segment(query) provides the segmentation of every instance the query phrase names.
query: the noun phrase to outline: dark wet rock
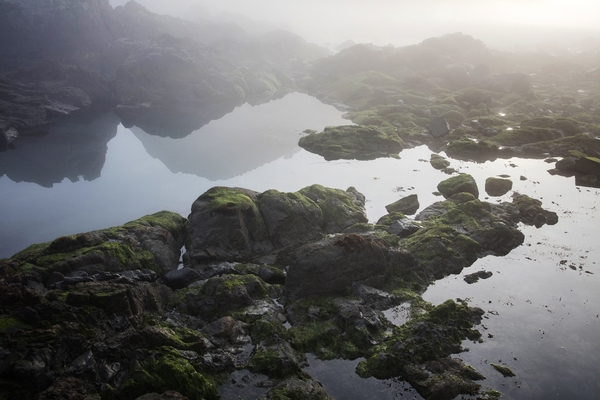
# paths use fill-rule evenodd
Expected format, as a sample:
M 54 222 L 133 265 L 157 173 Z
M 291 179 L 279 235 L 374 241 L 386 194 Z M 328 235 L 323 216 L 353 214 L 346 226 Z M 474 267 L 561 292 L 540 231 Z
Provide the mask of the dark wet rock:
M 162 394 L 154 393 L 148 393 L 139 397 L 134 400 L 188 400 L 188 398 L 175 391 L 167 391 Z
M 433 398 L 443 400 L 448 400 L 453 399 L 462 394 L 473 395 L 479 392 L 481 385 L 473 381 L 486 379 L 485 377 L 466 364 L 461 359 L 451 358 L 430 362 L 420 365 L 416 368 L 410 367 L 405 369 L 410 377 L 407 379 L 417 390 L 424 398 Z
M 298 249 L 293 256 L 293 261 L 289 267 L 285 286 L 285 290 L 289 297 L 294 298 L 314 296 L 319 295 L 344 294 L 351 288 L 353 283 L 362 283 L 376 287 L 381 287 L 385 280 L 385 275 L 393 268 L 410 271 L 416 267 L 415 261 L 410 255 L 397 250 L 389 249 L 384 241 L 375 237 L 367 235 L 348 234 L 325 239 L 321 241 L 308 244 Z M 315 280 L 315 275 L 320 278 Z
M 443 181 L 438 184 L 437 189 L 445 198 L 449 198 L 454 195 L 463 192 L 469 193 L 478 198 L 479 192 L 477 185 L 474 179 L 471 175 L 467 174 L 459 174 Z
M 450 165 L 450 161 L 449 161 L 444 157 L 434 153 L 431 153 L 430 163 L 434 169 L 438 170 L 442 170 L 449 167 Z
M 407 215 L 412 215 L 416 213 L 420 206 L 417 194 L 413 194 L 408 196 L 404 197 L 397 201 L 388 205 L 385 207 L 388 213 L 399 212 L 403 213 Z
M 464 276 L 464 280 L 469 284 L 471 284 L 475 283 L 480 279 L 487 279 L 493 275 L 494 274 L 490 271 L 480 271 L 470 274 Z
M 399 296 L 395 296 L 387 292 L 368 286 L 356 283 L 352 287 L 353 293 L 357 295 L 362 301 L 366 305 L 377 310 L 384 310 L 400 304 L 406 300 Z
M 586 175 L 600 176 L 600 159 L 595 157 L 586 156 L 584 153 L 572 152 L 573 156 L 563 158 L 562 160 L 556 162 L 556 168 L 560 171 L 578 173 Z
M 282 340 L 278 340 L 270 343 L 262 343 L 256 346 L 252 355 L 250 362 L 250 366 L 252 371 L 281 379 L 296 375 L 300 373 L 305 361 L 304 357 L 299 354 L 286 342 Z
M 422 227 L 418 224 L 411 220 L 405 219 L 399 219 L 394 222 L 390 225 L 388 229 L 388 233 L 396 235 L 402 238 L 409 236 L 417 231 Z
M 519 211 L 519 215 L 520 221 L 528 225 L 533 225 L 539 228 L 545 224 L 552 225 L 556 224 L 558 221 L 558 217 L 556 213 L 551 211 L 545 210 L 541 207 L 542 203 L 540 200 L 534 199 L 528 196 L 517 193 L 513 193 L 513 204 Z
M 460 351 L 462 340 L 468 338 L 475 341 L 481 334 L 473 327 L 481 321 L 482 310 L 455 303 L 449 300 L 421 316 L 402 325 L 395 334 L 373 349 L 365 361 L 360 362 L 356 369 L 359 375 L 365 377 L 373 376 L 382 379 L 401 376 L 413 385 L 422 395 L 426 395 L 430 398 L 452 399 L 459 394 L 472 394 L 480 387 L 472 379 L 484 379 L 481 375 L 457 360 L 439 357 Z M 401 339 L 403 334 L 410 332 L 408 341 Z M 438 346 L 429 346 L 434 341 Z
M 193 287 L 187 290 L 177 308 L 180 312 L 203 318 L 217 318 L 226 315 L 230 312 L 252 306 L 256 301 L 268 298 L 268 289 L 263 281 L 253 275 L 225 275 L 211 278 L 201 285 Z
M 450 133 L 450 127 L 448 123 L 444 118 L 440 117 L 436 117 L 428 124 L 427 128 L 430 134 L 435 138 L 439 138 L 445 136 Z
M 493 196 L 501 196 L 505 194 L 512 189 L 512 182 L 510 179 L 498 178 L 494 177 L 490 177 L 486 179 L 485 186 L 485 190 L 488 195 Z
M 471 160 L 480 161 L 490 159 L 494 159 L 498 156 L 499 148 L 497 144 L 486 140 L 475 141 L 468 138 L 463 138 L 455 140 L 451 140 L 446 147 L 446 153 L 453 158 L 464 160 Z
M 330 397 L 322 386 L 320 382 L 313 380 L 308 377 L 304 377 L 301 379 L 294 377 L 281 382 L 277 385 L 266 394 L 258 398 L 261 400 L 275 400 L 285 398 L 307 400 L 330 400 L 334 398 Z
M 176 270 L 167 272 L 163 277 L 164 284 L 174 290 L 184 288 L 188 286 L 192 283 L 197 281 L 201 279 L 201 275 L 196 271 L 192 269 L 186 268 Z
M 399 136 L 394 133 L 387 133 L 373 126 L 362 126 L 348 125 L 350 126 L 326 127 L 322 133 L 312 133 L 300 139 L 298 145 L 303 148 L 309 151 L 323 156 L 326 160 L 347 159 L 351 159 L 368 160 L 383 157 L 396 156 L 403 149 L 402 140 Z

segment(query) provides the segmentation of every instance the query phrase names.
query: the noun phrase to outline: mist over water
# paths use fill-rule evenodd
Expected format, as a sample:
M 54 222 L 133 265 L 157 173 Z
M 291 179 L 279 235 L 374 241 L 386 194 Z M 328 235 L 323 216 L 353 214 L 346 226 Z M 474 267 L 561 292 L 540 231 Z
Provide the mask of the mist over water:
M 240 0 L 228 0 L 216 2 L 208 0 L 178 0 L 166 2 L 157 0 L 137 0 L 152 12 L 196 20 L 233 21 L 251 32 L 259 22 L 263 29 L 285 29 L 300 35 L 307 41 L 319 44 L 338 44 L 350 39 L 357 43 L 371 43 L 381 46 L 389 45 L 402 46 L 417 43 L 427 38 L 454 32 L 463 32 L 484 41 L 488 46 L 509 50 L 524 50 L 537 49 L 542 43 L 546 49 L 549 44 L 556 47 L 571 47 L 578 42 L 589 37 L 600 37 L 596 16 L 600 13 L 600 2 L 587 0 L 567 1 L 551 0 L 494 0 L 488 1 L 460 0 L 456 1 L 438 0 L 419 1 L 415 0 L 394 1 L 388 0 L 367 1 L 363 0 L 327 0 L 287 1 L 261 0 L 249 2 Z M 110 0 L 113 7 L 125 4 L 127 0 Z

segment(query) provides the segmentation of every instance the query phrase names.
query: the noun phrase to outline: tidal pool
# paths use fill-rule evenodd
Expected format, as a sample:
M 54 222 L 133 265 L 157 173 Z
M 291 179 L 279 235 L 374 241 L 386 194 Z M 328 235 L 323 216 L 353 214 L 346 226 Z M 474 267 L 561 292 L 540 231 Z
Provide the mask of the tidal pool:
M 399 159 L 385 158 L 369 161 L 327 160 L 298 148 L 297 142 L 304 129 L 322 130 L 325 126 L 347 124 L 342 112 L 307 95 L 293 93 L 281 99 L 253 107 L 247 104 L 181 139 L 152 136 L 137 128 L 125 129 L 114 115 L 108 114 L 95 121 L 59 128 L 42 138 L 21 138 L 14 149 L 0 154 L 0 257 L 8 257 L 32 243 L 48 241 L 58 236 L 114 226 L 166 208 L 187 216 L 193 201 L 213 185 L 236 186 L 261 191 L 273 188 L 282 191 L 294 191 L 314 183 L 344 189 L 352 185 L 367 196 L 367 216 L 373 222 L 386 213 L 384 206 L 408 194 L 418 193 L 421 209 L 441 199 L 434 194 L 438 183 L 449 176 L 429 166 L 431 150 L 424 146 L 402 151 Z M 553 166 L 541 160 L 514 159 L 476 163 L 452 160 L 452 168 L 474 175 L 483 199 L 485 178 L 505 174 L 513 180 L 513 190 L 542 200 L 544 207 L 559 214 L 559 224 L 540 228 L 522 226 L 527 242 L 504 257 L 484 257 L 458 276 L 450 276 L 431 286 L 424 294 L 425 300 L 438 304 L 449 298 L 462 298 L 487 311 L 481 327 L 484 343 L 463 343 L 471 351 L 457 355 L 488 377 L 481 386 L 500 390 L 508 399 L 554 398 L 596 399 L 600 390 L 600 373 L 595 362 L 600 356 L 600 249 L 597 245 L 599 190 L 575 186 L 575 179 L 551 175 L 546 171 Z M 417 395 L 401 385 L 363 380 L 352 374 L 357 361 L 320 361 L 311 356 L 308 371 L 337 398 L 393 398 L 402 392 L 407 399 Z M 462 276 L 481 270 L 492 271 L 491 278 L 468 285 Z M 506 379 L 489 365 L 493 363 L 509 366 L 517 376 Z M 511 193 L 488 201 L 510 201 Z

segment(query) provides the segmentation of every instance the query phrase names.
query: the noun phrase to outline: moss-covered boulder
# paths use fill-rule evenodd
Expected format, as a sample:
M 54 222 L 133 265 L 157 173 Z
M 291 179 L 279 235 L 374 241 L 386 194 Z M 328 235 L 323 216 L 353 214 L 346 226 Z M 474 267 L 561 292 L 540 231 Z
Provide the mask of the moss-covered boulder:
M 438 154 L 432 153 L 430 159 L 430 163 L 433 168 L 437 170 L 442 170 L 449 167 L 450 165 L 450 161 L 448 161 L 445 157 L 441 156 Z
M 190 234 L 186 262 L 188 266 L 193 267 L 215 261 L 249 261 L 277 252 L 282 249 L 289 251 L 307 242 L 320 239 L 325 233 L 341 232 L 354 225 L 368 222 L 365 210 L 365 197 L 352 186 L 345 191 L 317 185 L 312 185 L 297 192 L 285 193 L 274 190 L 259 193 L 240 188 L 215 187 L 210 189 L 194 202 L 190 216 Z
M 413 194 L 402 198 L 390 204 L 385 207 L 388 213 L 399 212 L 408 215 L 412 215 L 416 213 L 420 206 L 417 194 Z
M 300 192 L 284 193 L 274 190 L 270 190 L 261 194 L 258 199 L 260 212 L 267 228 L 268 236 L 274 247 L 285 247 L 298 242 L 312 240 L 319 238 L 321 234 L 321 228 L 323 224 L 323 213 L 320 207 L 312 200 Z
M 471 175 L 467 174 L 460 174 L 449 178 L 439 183 L 437 187 L 438 191 L 446 198 L 449 198 L 454 195 L 458 193 L 464 192 L 471 193 L 476 199 L 479 195 L 479 192 L 477 184 L 475 180 Z
M 513 182 L 509 179 L 493 177 L 486 178 L 485 186 L 485 190 L 488 195 L 493 196 L 501 196 L 505 194 L 512 189 Z
M 160 276 L 169 271 L 177 269 L 181 248 L 185 241 L 187 221 L 178 214 L 166 211 L 162 211 L 116 227 L 102 230 L 60 237 L 51 242 L 33 245 L 14 255 L 11 259 L 1 262 L 0 275 L 4 269 L 5 274 L 19 271 L 38 274 L 45 284 L 52 273 L 68 275 L 76 270 L 91 275 L 101 272 L 118 272 L 141 269 L 151 269 Z
M 348 126 L 327 127 L 322 133 L 312 133 L 300 139 L 298 145 L 306 150 L 323 156 L 326 160 L 349 159 L 369 160 L 381 157 L 397 156 L 399 152 L 403 149 L 403 140 L 394 132 L 388 133 L 373 126 L 357 126 L 352 125 Z
M 273 249 L 273 245 L 269 238 L 267 227 L 257 204 L 259 193 L 250 190 L 239 188 L 213 187 L 199 197 L 192 205 L 191 213 L 188 218 L 190 222 L 190 236 L 187 248 L 189 260 L 192 265 L 207 261 L 215 260 L 244 261 L 258 254 L 264 254 L 269 252 Z
M 298 192 L 314 202 L 321 210 L 323 218 L 322 226 L 323 232 L 330 233 L 342 232 L 346 229 L 356 224 L 368 222 L 365 209 L 365 196 L 359 192 L 354 187 L 350 187 L 345 191 L 339 189 L 329 188 L 316 184 L 302 189 Z

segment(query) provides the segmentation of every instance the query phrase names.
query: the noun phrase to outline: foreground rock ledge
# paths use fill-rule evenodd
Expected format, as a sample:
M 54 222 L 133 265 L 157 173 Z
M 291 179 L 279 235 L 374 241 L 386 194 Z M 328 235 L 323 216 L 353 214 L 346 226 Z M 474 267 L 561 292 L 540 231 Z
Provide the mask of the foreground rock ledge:
M 321 358 L 366 358 L 356 369 L 361 376 L 383 378 L 402 376 L 425 398 L 450 399 L 460 394 L 479 394 L 481 373 L 448 355 L 461 351 L 462 340 L 482 340 L 475 327 L 485 312 L 451 300 L 435 307 L 423 301 L 419 294 L 436 279 L 462 270 L 481 256 L 506 254 L 524 241 L 516 227 L 519 222 L 538 225 L 557 222 L 556 215 L 541 208 L 541 202 L 516 193 L 512 203 L 489 204 L 476 199 L 471 193 L 459 193 L 423 209 L 412 221 L 399 212 L 388 213 L 375 224 L 368 224 L 365 214 L 365 197 L 354 188 L 343 190 L 314 185 L 289 194 L 271 190 L 262 193 L 240 188 L 213 187 L 195 201 L 188 219 L 164 210 L 118 227 L 63 237 L 33 246 L 0 263 L 0 392 L 9 398 L 132 399 L 219 399 L 219 388 L 233 371 L 256 375 L 247 381 L 267 399 L 294 398 L 329 399 L 323 387 L 302 371 L 309 351 Z M 380 311 L 405 303 L 410 304 L 412 319 L 400 326 L 393 326 Z M 179 269 L 180 250 L 185 243 L 188 250 L 184 269 Z

